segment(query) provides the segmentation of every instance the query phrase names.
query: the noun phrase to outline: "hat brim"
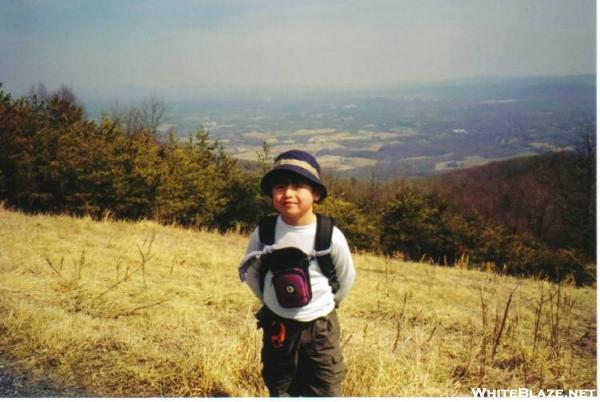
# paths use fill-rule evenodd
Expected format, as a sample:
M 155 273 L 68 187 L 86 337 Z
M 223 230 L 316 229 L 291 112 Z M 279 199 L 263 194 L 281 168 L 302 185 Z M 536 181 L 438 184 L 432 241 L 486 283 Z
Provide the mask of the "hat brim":
M 318 178 L 300 167 L 289 165 L 283 165 L 273 169 L 264 175 L 260 184 L 262 193 L 268 196 L 272 196 L 272 188 L 274 179 L 283 174 L 287 174 L 292 173 L 310 181 L 316 191 L 320 197 L 318 202 L 323 201 L 327 196 L 327 191 L 325 187 Z

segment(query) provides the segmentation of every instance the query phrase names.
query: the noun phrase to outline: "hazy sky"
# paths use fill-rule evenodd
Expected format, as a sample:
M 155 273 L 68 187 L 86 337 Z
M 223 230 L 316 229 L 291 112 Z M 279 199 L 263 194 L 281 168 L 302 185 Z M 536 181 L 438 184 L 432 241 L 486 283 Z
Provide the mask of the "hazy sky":
M 104 91 L 121 87 L 147 87 L 158 88 L 207 86 L 228 87 L 265 87 L 286 88 L 292 86 L 352 88 L 387 88 L 405 83 L 479 76 L 519 76 L 594 73 L 596 57 L 595 0 L 430 0 L 296 1 L 88 0 L 3 0 L 0 9 L 0 80 L 8 90 L 16 94 L 42 81 L 52 90 L 63 82 L 78 91 Z

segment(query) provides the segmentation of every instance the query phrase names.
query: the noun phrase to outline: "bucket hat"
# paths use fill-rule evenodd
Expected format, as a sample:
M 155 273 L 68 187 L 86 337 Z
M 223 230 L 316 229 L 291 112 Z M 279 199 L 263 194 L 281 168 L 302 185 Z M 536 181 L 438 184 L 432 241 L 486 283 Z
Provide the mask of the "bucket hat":
M 314 189 L 320 194 L 320 201 L 325 199 L 327 195 L 327 190 L 321 180 L 320 166 L 314 156 L 307 152 L 299 150 L 289 150 L 276 157 L 271 170 L 264 175 L 261 181 L 261 189 L 264 195 L 271 196 L 274 179 L 285 172 L 291 172 L 308 180 L 314 185 Z

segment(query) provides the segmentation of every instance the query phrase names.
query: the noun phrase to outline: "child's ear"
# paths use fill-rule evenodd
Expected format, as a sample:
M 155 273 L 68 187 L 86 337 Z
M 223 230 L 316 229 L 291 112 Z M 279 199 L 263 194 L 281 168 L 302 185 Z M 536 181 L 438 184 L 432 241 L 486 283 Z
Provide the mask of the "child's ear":
M 319 202 L 321 199 L 320 193 L 317 191 L 313 190 L 313 198 L 314 202 Z

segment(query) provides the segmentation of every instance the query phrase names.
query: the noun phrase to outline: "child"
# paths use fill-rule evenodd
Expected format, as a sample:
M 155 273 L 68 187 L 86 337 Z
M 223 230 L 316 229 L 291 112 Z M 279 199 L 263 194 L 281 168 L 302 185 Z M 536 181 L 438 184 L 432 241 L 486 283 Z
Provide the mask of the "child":
M 327 233 L 327 217 L 317 216 L 313 211 L 313 203 L 323 201 L 328 193 L 320 178 L 320 166 L 312 155 L 304 151 L 292 150 L 278 155 L 271 170 L 261 180 L 261 191 L 272 198 L 273 205 L 279 214 L 270 225 L 264 223 L 252 234 L 244 261 L 240 269 L 240 276 L 264 305 L 258 313 L 259 327 L 263 327 L 262 375 L 271 396 L 341 396 L 341 384 L 346 372 L 339 341 L 340 332 L 336 308 L 348 293 L 354 281 L 355 272 L 348 244 L 342 232 L 331 224 Z M 316 251 L 316 243 L 330 244 L 330 248 Z M 325 241 L 318 239 L 318 233 L 324 233 Z

